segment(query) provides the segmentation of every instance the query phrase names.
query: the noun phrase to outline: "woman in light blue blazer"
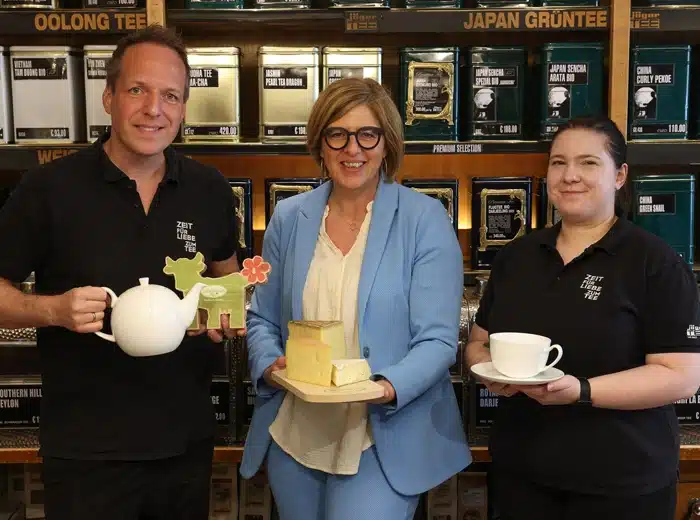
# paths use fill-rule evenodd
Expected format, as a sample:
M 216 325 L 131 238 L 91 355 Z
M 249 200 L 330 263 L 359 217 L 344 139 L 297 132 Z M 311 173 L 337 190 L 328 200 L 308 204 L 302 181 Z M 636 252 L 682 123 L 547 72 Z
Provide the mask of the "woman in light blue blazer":
M 273 266 L 267 284 L 256 287 L 247 317 L 249 366 L 257 397 L 241 466 L 241 476 L 251 478 L 266 461 L 268 477 L 281 520 L 412 520 L 420 495 L 469 466 L 471 457 L 448 369 L 456 360 L 463 276 L 462 254 L 452 226 L 441 203 L 393 181 L 403 157 L 403 123 L 394 103 L 381 85 L 370 79 L 345 79 L 332 84 L 320 94 L 308 122 L 308 147 L 327 181 L 318 188 L 279 202 L 264 234 L 263 257 Z M 384 397 L 369 403 L 331 404 L 306 403 L 280 388 L 270 378 L 270 373 L 283 367 L 289 320 L 330 320 L 343 321 L 347 358 L 365 357 L 372 369 L 372 378 L 384 387 Z

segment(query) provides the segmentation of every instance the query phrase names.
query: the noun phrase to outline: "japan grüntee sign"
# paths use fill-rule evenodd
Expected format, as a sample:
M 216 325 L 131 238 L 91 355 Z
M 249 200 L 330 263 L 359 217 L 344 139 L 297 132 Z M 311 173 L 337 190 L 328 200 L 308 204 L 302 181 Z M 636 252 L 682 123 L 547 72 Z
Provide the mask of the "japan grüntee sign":
M 604 9 L 557 10 L 553 9 L 523 10 L 483 10 L 471 10 L 465 14 L 466 18 L 463 23 L 463 30 L 554 30 L 571 29 L 575 30 L 590 29 L 605 29 L 608 25 L 608 12 Z

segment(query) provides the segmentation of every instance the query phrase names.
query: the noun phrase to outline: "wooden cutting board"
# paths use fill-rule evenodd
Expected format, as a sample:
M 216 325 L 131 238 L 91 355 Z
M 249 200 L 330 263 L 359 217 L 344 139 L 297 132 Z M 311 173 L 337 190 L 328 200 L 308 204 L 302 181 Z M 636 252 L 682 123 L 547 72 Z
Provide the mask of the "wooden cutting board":
M 301 399 L 307 402 L 318 403 L 339 403 L 360 402 L 380 398 L 384 395 L 384 389 L 382 385 L 370 380 L 363 381 L 338 387 L 334 386 L 328 387 L 289 379 L 286 375 L 286 369 L 275 371 L 272 372 L 272 379 L 289 391 Z

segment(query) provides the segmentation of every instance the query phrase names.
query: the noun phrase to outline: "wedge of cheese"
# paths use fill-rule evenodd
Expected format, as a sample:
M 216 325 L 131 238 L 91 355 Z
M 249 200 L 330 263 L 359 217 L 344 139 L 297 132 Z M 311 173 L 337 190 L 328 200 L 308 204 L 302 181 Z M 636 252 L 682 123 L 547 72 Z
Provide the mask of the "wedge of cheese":
M 341 360 L 336 360 L 332 361 L 332 375 L 331 380 L 333 385 L 337 386 L 341 386 L 368 380 L 371 375 L 371 369 L 366 359 L 345 359 Z
M 323 342 L 331 347 L 332 353 L 332 359 L 342 359 L 347 358 L 343 323 L 339 321 L 288 321 L 289 337 L 297 339 L 311 339 Z
M 286 343 L 286 374 L 289 379 L 329 387 L 331 386 L 332 368 L 331 346 L 315 339 L 289 337 Z

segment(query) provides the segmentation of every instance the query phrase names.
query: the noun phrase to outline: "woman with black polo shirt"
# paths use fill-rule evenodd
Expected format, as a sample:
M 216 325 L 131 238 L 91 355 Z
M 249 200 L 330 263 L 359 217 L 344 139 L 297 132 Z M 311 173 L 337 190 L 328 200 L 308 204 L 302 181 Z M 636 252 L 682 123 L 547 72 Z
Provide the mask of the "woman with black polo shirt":
M 696 279 L 686 263 L 661 239 L 626 221 L 619 199 L 627 184 L 626 141 L 612 121 L 603 119 L 573 121 L 559 130 L 552 141 L 547 176 L 548 196 L 561 215 L 561 223 L 513 241 L 497 254 L 466 352 L 468 366 L 491 360 L 486 343 L 491 332 L 523 332 L 544 335 L 563 347 L 563 356 L 557 367 L 567 375 L 555 382 L 534 386 L 512 386 L 483 381 L 490 390 L 502 396 L 490 437 L 494 505 L 503 520 L 673 520 L 679 455 L 679 429 L 672 402 L 693 395 L 700 384 L 700 309 Z

